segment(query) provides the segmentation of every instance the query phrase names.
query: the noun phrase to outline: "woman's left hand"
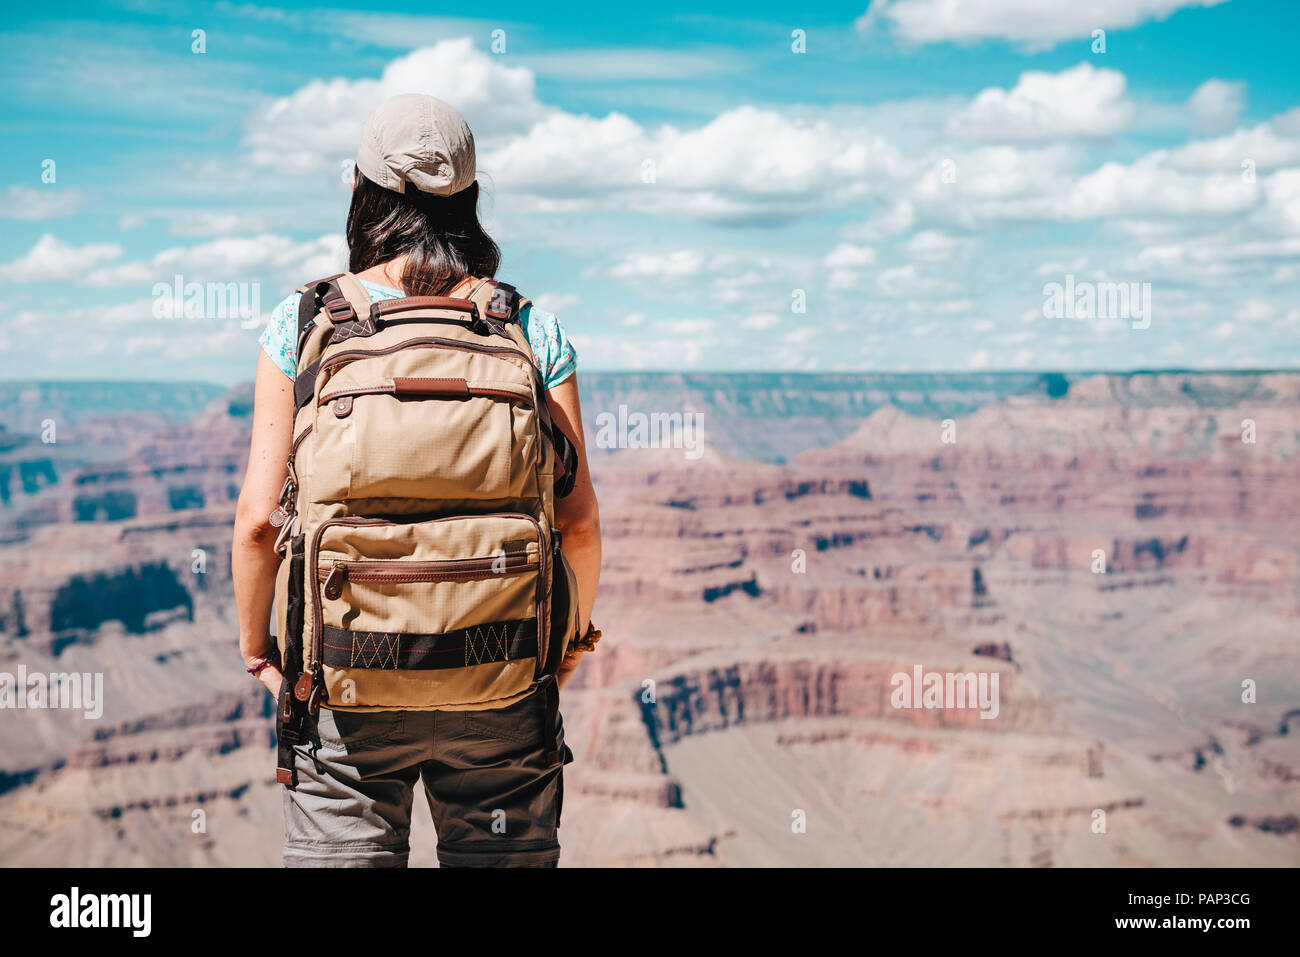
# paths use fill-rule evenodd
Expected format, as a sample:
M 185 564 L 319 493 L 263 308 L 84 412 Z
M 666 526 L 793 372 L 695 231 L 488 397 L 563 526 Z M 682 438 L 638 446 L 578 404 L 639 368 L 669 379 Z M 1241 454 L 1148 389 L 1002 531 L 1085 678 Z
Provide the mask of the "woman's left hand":
M 283 681 L 283 675 L 279 668 L 272 663 L 262 670 L 257 677 L 271 693 L 273 697 L 278 697 Z

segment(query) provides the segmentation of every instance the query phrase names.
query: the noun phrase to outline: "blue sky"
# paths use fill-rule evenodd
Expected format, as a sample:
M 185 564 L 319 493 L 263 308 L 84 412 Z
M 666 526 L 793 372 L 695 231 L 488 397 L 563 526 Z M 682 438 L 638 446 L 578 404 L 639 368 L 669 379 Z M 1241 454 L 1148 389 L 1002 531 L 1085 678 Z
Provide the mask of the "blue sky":
M 73 4 L 11 12 L 0 46 L 3 81 L 0 228 L 0 376 L 11 378 L 162 378 L 234 382 L 251 377 L 258 330 L 238 316 L 160 313 L 158 283 L 238 284 L 266 313 L 296 285 L 341 267 L 348 190 L 340 178 L 366 113 L 389 94 L 429 91 L 460 107 L 476 133 L 486 221 L 505 249 L 501 276 L 561 316 L 587 369 L 878 371 L 1298 367 L 1300 356 L 1300 104 L 1294 67 L 1297 5 L 1260 2 L 994 0 L 861 0 L 804 11 L 782 4 L 711 4 L 708 15 L 673 6 L 481 4 L 467 17 L 430 16 L 428 5 L 181 3 Z M 1150 316 L 1047 317 L 1045 287 L 1069 280 L 1073 288 L 1117 282 L 1150 289 Z M 205 53 L 193 52 L 193 30 L 204 30 Z M 807 52 L 793 52 L 793 31 L 802 31 Z M 505 52 L 492 52 L 494 31 L 504 31 Z

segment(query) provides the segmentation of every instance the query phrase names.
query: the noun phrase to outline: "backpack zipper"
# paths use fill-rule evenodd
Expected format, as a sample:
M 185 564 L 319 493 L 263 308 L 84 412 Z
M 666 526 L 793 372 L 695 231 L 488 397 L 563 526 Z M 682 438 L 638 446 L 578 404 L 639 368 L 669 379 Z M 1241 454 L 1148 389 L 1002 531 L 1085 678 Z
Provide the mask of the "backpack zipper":
M 318 576 L 323 583 L 323 596 L 331 601 L 341 597 L 343 584 L 348 581 L 384 583 L 411 583 L 484 579 L 492 575 L 516 574 L 537 569 L 540 562 L 529 559 L 525 553 L 499 556 L 439 561 L 386 560 L 380 561 L 361 560 L 355 561 L 334 560 L 329 570 L 318 568 Z
M 300 701 L 308 701 L 314 688 L 323 685 L 323 675 L 320 669 L 323 637 L 322 584 L 319 574 L 313 576 L 314 600 L 312 604 L 312 627 L 311 656 L 294 688 L 294 695 Z M 525 519 L 536 529 L 539 548 L 539 575 L 536 601 L 539 635 L 543 633 L 544 624 L 541 585 L 546 573 L 546 550 L 541 525 L 536 518 L 525 513 L 502 512 L 471 516 L 452 516 L 429 520 L 430 524 L 448 521 L 459 521 L 469 518 L 503 517 Z M 309 567 L 319 568 L 319 552 L 324 531 L 329 527 L 346 525 L 359 526 L 392 526 L 411 523 L 400 523 L 385 519 L 360 517 L 344 517 L 322 522 L 315 531 L 307 558 Z M 541 649 L 539 648 L 538 668 L 541 663 Z
M 299 447 L 302 443 L 313 431 L 313 425 L 309 424 L 297 438 L 293 441 L 290 452 L 289 461 L 292 462 L 295 457 Z
M 534 406 L 531 395 L 524 395 L 504 389 L 496 389 L 488 387 L 477 387 L 469 386 L 468 391 L 469 397 L 485 397 L 505 401 L 517 402 L 528 407 Z M 318 407 L 340 397 L 373 394 L 394 394 L 396 390 L 391 386 L 359 386 L 321 394 L 317 401 Z M 424 397 L 431 399 L 451 397 L 433 395 Z
M 534 364 L 533 360 L 517 348 L 487 346 L 439 337 L 421 337 L 404 341 L 385 348 L 373 350 L 348 350 L 334 354 L 328 360 L 321 363 L 318 369 L 318 376 L 328 368 L 356 359 L 387 355 L 404 349 L 421 346 L 433 346 L 462 351 L 501 356 L 515 356 L 524 360 L 531 368 Z

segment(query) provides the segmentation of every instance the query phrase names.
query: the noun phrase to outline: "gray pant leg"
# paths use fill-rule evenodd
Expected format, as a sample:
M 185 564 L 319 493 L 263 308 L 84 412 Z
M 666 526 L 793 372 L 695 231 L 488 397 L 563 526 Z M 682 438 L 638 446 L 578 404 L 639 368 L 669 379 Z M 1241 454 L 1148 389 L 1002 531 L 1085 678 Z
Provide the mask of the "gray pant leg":
M 284 790 L 285 841 L 284 862 L 286 867 L 405 867 L 408 861 L 410 820 L 414 788 L 432 729 L 428 716 L 412 712 L 347 713 L 322 709 L 315 719 L 307 718 L 304 744 L 295 748 L 298 787 Z

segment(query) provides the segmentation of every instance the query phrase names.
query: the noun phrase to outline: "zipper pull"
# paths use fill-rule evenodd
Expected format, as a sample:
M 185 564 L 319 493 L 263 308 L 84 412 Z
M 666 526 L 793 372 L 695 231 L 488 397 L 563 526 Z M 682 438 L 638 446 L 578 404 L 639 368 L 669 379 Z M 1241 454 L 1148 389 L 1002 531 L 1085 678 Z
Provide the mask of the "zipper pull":
M 342 561 L 334 561 L 333 567 L 324 584 L 324 596 L 332 601 L 341 597 L 343 585 L 347 574 L 347 564 Z
M 317 672 L 308 667 L 302 674 L 295 684 L 293 691 L 293 695 L 297 700 L 305 702 L 308 713 L 313 716 L 317 714 L 324 699 L 324 691 L 323 680 L 319 679 Z
M 304 670 L 295 684 L 293 691 L 294 697 L 300 701 L 306 701 L 310 695 L 314 683 L 315 675 L 313 669 L 309 668 Z

